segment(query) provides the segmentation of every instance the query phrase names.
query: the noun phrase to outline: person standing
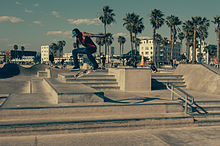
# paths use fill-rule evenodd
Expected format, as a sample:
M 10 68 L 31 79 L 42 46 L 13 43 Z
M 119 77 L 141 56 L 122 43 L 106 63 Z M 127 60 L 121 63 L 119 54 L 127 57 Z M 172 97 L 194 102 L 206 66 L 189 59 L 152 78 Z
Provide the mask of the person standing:
M 76 28 L 72 30 L 73 39 L 75 36 L 76 38 L 76 49 L 74 49 L 72 50 L 72 54 L 74 62 L 74 68 L 72 69 L 78 69 L 80 68 L 77 55 L 79 54 L 77 53 L 87 54 L 87 56 L 89 60 L 92 64 L 93 66 L 93 70 L 94 70 L 98 69 L 98 65 L 95 59 L 92 54 L 96 52 L 97 48 L 95 44 L 92 40 L 91 37 L 105 37 L 105 35 L 101 35 L 88 33 L 84 32 L 80 32 L 79 29 Z M 84 46 L 81 48 L 78 46 L 80 45 Z

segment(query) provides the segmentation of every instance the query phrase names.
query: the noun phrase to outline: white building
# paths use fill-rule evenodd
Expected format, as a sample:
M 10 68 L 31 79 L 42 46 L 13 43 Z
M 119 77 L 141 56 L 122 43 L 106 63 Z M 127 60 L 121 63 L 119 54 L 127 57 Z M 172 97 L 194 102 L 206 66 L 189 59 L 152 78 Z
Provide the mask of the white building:
M 139 54 L 144 56 L 145 57 L 149 59 L 149 61 L 153 61 L 154 47 L 153 39 L 148 37 L 141 37 L 141 42 L 139 46 Z M 170 60 L 171 52 L 171 41 L 168 41 L 168 43 L 165 47 L 163 44 L 158 44 L 156 48 L 157 48 L 157 52 L 155 52 L 156 61 L 157 59 L 160 62 L 168 62 Z M 180 56 L 181 47 L 181 43 L 177 42 L 174 43 L 173 55 L 173 59 L 178 59 Z
M 201 62 L 208 64 L 208 52 L 207 55 L 204 51 L 205 47 L 209 45 L 203 41 L 201 45 L 201 55 L 202 55 L 201 58 Z M 197 48 L 196 49 L 196 61 L 199 62 L 199 58 L 200 48 Z M 192 60 L 193 56 L 192 58 L 193 54 L 193 47 L 190 47 L 190 52 L 188 53 L 190 53 L 189 57 L 190 55 L 190 60 Z M 197 45 L 200 47 L 200 43 Z
M 48 63 L 49 61 L 50 48 L 49 45 L 44 45 L 46 46 L 41 46 L 41 63 Z

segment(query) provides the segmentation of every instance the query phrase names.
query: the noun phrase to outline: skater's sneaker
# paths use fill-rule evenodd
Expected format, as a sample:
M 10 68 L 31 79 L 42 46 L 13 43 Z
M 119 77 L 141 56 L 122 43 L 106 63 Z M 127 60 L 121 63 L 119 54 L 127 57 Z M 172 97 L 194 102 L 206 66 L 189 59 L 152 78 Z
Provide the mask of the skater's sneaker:
M 71 69 L 79 69 L 81 68 L 76 66 Z

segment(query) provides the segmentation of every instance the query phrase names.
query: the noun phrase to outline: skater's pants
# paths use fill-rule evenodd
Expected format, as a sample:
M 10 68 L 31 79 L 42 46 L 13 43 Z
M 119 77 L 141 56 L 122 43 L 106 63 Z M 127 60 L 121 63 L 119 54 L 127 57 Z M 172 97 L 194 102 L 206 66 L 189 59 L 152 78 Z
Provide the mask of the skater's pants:
M 87 54 L 88 58 L 93 65 L 94 68 L 98 68 L 98 65 L 95 59 L 92 54 L 96 52 L 96 48 L 94 47 L 89 47 L 91 46 L 84 48 L 80 48 L 72 50 L 72 54 L 74 62 L 75 67 L 79 67 L 79 64 L 77 56 L 78 53 Z

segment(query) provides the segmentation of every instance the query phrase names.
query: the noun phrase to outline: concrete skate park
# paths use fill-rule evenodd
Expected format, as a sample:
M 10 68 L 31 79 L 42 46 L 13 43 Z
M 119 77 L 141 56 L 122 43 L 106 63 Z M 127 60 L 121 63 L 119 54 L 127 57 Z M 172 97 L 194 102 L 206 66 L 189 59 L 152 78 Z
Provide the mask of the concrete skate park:
M 81 71 L 65 69 L 52 68 L 46 65 L 40 64 L 27 68 L 14 64 L 8 64 L 1 68 L 0 73 L 0 81 L 1 85 L 0 92 L 0 134 L 1 136 L 0 145 L 14 145 L 12 144 L 24 145 L 25 140 L 27 145 L 44 144 L 56 145 L 54 141 L 57 137 L 61 141 L 65 139 L 70 142 L 74 136 L 79 137 L 87 133 L 87 136 L 93 137 L 94 144 L 104 144 L 108 139 L 98 142 L 94 140 L 95 138 L 98 140 L 101 133 L 107 137 L 111 136 L 117 142 L 123 144 L 119 137 L 120 134 L 131 138 L 131 130 L 138 135 L 142 135 L 139 142 L 146 142 L 148 144 L 163 145 L 178 144 L 180 136 L 182 144 L 196 144 L 205 145 L 204 140 L 197 144 L 192 138 L 191 132 L 198 143 L 200 139 L 210 141 L 210 132 L 213 136 L 212 143 L 219 142 L 220 118 L 220 78 L 219 73 L 203 65 L 197 64 L 180 64 L 176 69 L 166 68 L 160 68 L 158 73 L 152 73 L 149 68 L 132 68 L 128 67 L 110 68 L 106 70 L 100 70 L 83 74 L 77 78 L 74 76 Z M 147 142 L 143 136 L 147 131 L 152 140 Z M 79 139 L 75 139 L 76 143 L 85 145 L 86 141 L 79 141 Z M 141 145 L 137 141 L 131 141 L 130 145 L 134 144 Z M 180 130 L 188 134 L 183 137 Z M 113 132 L 119 135 L 114 137 Z M 206 133 L 200 131 L 210 131 Z M 175 135 L 171 135 L 174 131 Z M 186 143 L 190 140 L 191 143 Z M 127 142 L 130 141 L 128 137 Z

